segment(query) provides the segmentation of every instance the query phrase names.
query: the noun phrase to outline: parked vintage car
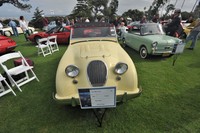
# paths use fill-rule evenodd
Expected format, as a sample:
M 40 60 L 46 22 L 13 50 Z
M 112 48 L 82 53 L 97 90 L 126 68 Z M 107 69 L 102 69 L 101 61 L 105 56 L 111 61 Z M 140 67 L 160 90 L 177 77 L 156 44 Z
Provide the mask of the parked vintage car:
M 37 43 L 38 41 L 38 39 L 45 38 L 49 36 L 52 36 L 56 35 L 57 37 L 57 42 L 58 44 L 63 43 L 67 43 L 69 42 L 70 32 L 70 26 L 63 26 L 65 27 L 61 26 L 57 26 L 51 29 L 46 32 L 39 32 L 35 34 L 30 35 L 28 38 L 30 41 Z
M 144 24 L 140 24 L 133 27 L 140 27 L 138 28 L 134 28 L 129 30 L 128 33 L 125 34 L 123 39 L 123 45 L 126 46 L 126 45 L 130 47 L 139 52 L 141 58 L 146 58 L 150 55 L 160 55 L 167 56 L 171 55 L 178 44 L 182 44 L 183 42 L 182 40 L 177 38 L 165 35 L 165 33 L 162 28 L 162 26 L 161 24 L 153 23 L 148 23 Z
M 128 29 L 139 28 L 134 26 L 139 26 L 140 22 L 141 21 L 134 21 L 130 23 L 127 25 L 127 26 Z
M 56 23 L 56 21 L 51 21 L 48 25 L 48 30 L 49 30 L 57 26 Z
M 15 49 L 16 45 L 17 46 L 15 41 L 10 38 L 9 38 L 5 36 L 0 35 L 0 54 L 3 54 L 11 51 Z
M 95 106 L 93 102 L 95 96 L 93 95 L 95 90 L 99 93 L 103 91 L 104 89 L 108 91 L 110 88 L 117 91 L 114 94 L 117 100 L 111 99 L 111 101 L 114 100 L 114 103 L 125 101 L 136 97 L 141 94 L 141 88 L 138 88 L 138 79 L 136 69 L 133 62 L 129 56 L 125 51 L 119 44 L 117 39 L 115 27 L 107 23 L 83 23 L 81 24 L 76 24 L 71 30 L 71 35 L 70 44 L 68 48 L 61 59 L 57 69 L 56 80 L 56 91 L 54 99 L 61 102 L 65 104 L 70 104 L 73 106 L 79 105 L 90 108 Z M 85 104 L 79 101 L 85 99 Z M 94 96 L 93 99 L 87 95 L 92 95 Z M 109 97 L 109 94 L 101 97 L 102 98 L 105 96 Z M 100 104 L 108 104 L 109 100 L 105 103 Z M 102 100 L 97 100 L 98 102 L 102 102 Z M 79 98 L 84 95 L 86 97 Z
M 8 37 L 14 34 L 12 28 L 9 26 L 5 26 L 7 27 L 2 28 L 0 31 L 1 34 L 5 36 L 9 36 Z M 34 33 L 35 29 L 34 27 L 28 27 L 31 34 Z M 23 32 L 21 28 L 19 27 L 17 27 L 17 30 L 19 34 L 22 34 Z

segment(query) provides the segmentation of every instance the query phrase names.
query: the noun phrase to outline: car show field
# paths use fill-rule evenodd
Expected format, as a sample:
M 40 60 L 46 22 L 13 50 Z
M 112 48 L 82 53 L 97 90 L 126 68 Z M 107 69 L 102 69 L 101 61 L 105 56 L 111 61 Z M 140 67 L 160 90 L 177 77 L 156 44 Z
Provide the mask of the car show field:
M 130 100 L 122 104 L 117 104 L 117 108 L 108 109 L 103 119 L 102 128 L 97 128 L 97 122 L 93 113 L 92 110 L 81 110 L 79 106 L 75 107 L 57 104 L 52 98 L 52 92 L 56 91 L 55 83 L 56 73 L 59 61 L 69 46 L 63 45 L 59 45 L 60 51 L 46 57 L 38 56 L 36 47 L 30 42 L 25 42 L 22 34 L 18 38 L 12 37 L 17 42 L 18 46 L 14 51 L 20 51 L 26 57 L 35 62 L 34 70 L 40 81 L 41 82 L 34 81 L 22 87 L 23 92 L 19 92 L 15 87 L 14 90 L 17 96 L 10 94 L 0 98 L 0 111 L 1 121 L 0 132 L 31 132 L 55 132 L 75 132 L 73 133 L 85 132 L 89 133 L 96 132 L 147 132 L 151 133 L 160 132 L 199 132 L 200 114 L 200 101 L 199 97 L 200 89 L 200 85 L 199 81 L 200 77 L 200 64 L 199 60 L 200 54 L 200 42 L 198 41 L 195 50 L 192 51 L 185 48 L 184 52 L 179 56 L 174 66 L 172 67 L 173 57 L 166 58 L 158 56 L 147 59 L 141 59 L 139 54 L 135 51 L 128 47 L 124 48 L 134 62 L 137 72 L 139 84 L 143 87 L 143 92 L 141 96 L 133 100 Z

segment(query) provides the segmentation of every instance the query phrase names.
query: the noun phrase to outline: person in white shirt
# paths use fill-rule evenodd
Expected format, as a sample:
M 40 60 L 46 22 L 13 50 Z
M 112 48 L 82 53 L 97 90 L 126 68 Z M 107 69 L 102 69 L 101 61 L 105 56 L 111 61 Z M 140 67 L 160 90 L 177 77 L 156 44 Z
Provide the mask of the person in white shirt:
M 3 27 L 2 23 L 0 21 L 0 29 L 4 28 Z
M 27 42 L 28 40 L 28 36 L 30 36 L 30 33 L 28 27 L 28 22 L 26 22 L 23 16 L 20 16 L 20 18 L 19 23 L 21 28 L 24 33 L 24 35 Z
M 0 21 L 0 30 L 4 27 L 3 26 L 1 22 L 1 19 Z M 1 35 L 3 35 L 3 31 L 0 31 L 0 36 Z
M 86 22 L 90 22 L 90 21 L 87 17 L 85 21 Z
M 126 27 L 124 22 L 121 22 L 120 26 L 118 28 L 118 34 L 121 39 L 123 38 L 125 33 L 127 33 L 128 28 Z

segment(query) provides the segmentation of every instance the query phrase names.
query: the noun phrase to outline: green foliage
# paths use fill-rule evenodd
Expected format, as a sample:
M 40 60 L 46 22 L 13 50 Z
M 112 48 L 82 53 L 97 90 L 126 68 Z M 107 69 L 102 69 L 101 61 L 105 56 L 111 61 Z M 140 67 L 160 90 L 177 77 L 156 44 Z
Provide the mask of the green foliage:
M 78 3 L 76 5 L 73 10 L 71 15 L 70 16 L 75 18 L 76 17 L 80 18 L 81 17 L 91 17 L 91 15 L 92 17 L 91 12 L 85 0 L 77 0 Z
M 181 12 L 182 20 L 187 20 L 190 16 L 194 16 L 193 15 L 192 13 L 189 13 L 185 11 L 186 12 L 182 12 L 182 14 Z
M 1 0 L 0 2 L 0 6 L 2 6 L 7 3 L 11 4 L 16 7 L 22 10 L 30 12 L 30 9 L 33 7 L 29 4 L 27 4 L 21 3 L 23 2 L 27 2 L 30 0 L 21 0 L 22 2 L 19 2 L 19 0 Z
M 174 5 L 172 4 L 168 4 L 170 5 L 167 5 L 166 9 L 166 13 L 162 16 L 165 18 L 168 14 L 169 12 L 175 9 Z
M 135 21 L 139 21 L 142 17 L 144 14 L 144 12 L 137 10 L 139 9 L 135 9 L 133 10 L 129 9 L 129 10 L 123 13 L 122 16 L 125 18 L 130 17 L 134 19 Z
M 95 20 L 99 17 L 97 16 L 103 16 L 108 19 L 109 18 L 114 18 L 114 17 L 116 14 L 118 7 L 118 0 L 77 0 L 77 3 L 75 7 L 70 16 L 77 17 L 88 17 L 93 20 Z
M 154 15 L 158 14 L 159 8 L 160 8 L 166 4 L 166 3 L 170 1 L 168 0 L 155 0 L 151 3 L 153 4 L 149 7 L 148 14 L 148 18 L 152 18 Z
M 41 11 L 38 6 L 35 10 L 33 18 L 30 23 L 36 28 L 40 28 L 41 29 L 43 27 L 42 22 L 42 15 L 44 14 L 42 9 Z
M 17 95 L 16 97 L 10 94 L 0 98 L 0 114 L 1 118 L 0 125 L 0 132 L 3 133 L 81 133 L 130 133 L 134 132 L 139 133 L 164 133 L 168 132 L 173 133 L 199 133 L 200 129 L 199 125 L 200 121 L 200 100 L 199 96 L 200 92 L 200 59 L 200 41 L 198 41 L 194 51 L 185 49 L 183 54 L 179 56 L 174 66 L 172 66 L 173 56 L 169 58 L 157 57 L 152 57 L 149 59 L 141 59 L 138 53 L 127 47 L 125 49 L 132 59 L 135 64 L 137 71 L 139 82 L 143 89 L 142 95 L 138 98 L 134 99 L 122 104 L 118 104 L 116 108 L 107 109 L 103 120 L 103 124 L 101 128 L 97 127 L 97 122 L 93 113 L 92 110 L 81 110 L 80 107 L 73 107 L 64 105 L 60 105 L 55 102 L 52 97 L 52 93 L 55 92 L 55 77 L 58 64 L 67 47 L 66 45 L 59 45 L 60 51 L 45 57 L 37 55 L 37 49 L 34 44 L 25 41 L 24 36 L 20 35 L 19 37 L 13 37 L 13 39 L 17 41 L 18 46 L 16 51 L 21 51 L 24 56 L 34 61 L 35 65 L 34 70 L 40 81 L 41 82 L 33 81 L 21 87 L 23 92 L 19 92 L 15 87 L 14 90 Z M 185 46 L 188 47 L 189 43 Z

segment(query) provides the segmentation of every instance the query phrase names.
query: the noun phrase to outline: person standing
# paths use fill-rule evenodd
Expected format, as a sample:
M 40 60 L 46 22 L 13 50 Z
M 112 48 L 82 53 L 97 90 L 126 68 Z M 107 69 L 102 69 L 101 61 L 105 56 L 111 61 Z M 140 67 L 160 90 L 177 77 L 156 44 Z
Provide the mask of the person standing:
M 70 22 L 68 17 L 66 17 L 66 26 L 70 25 Z
M 192 50 L 193 50 L 196 44 L 197 39 L 200 32 L 200 18 L 199 20 L 198 18 L 197 23 L 193 29 L 192 29 L 190 33 L 186 38 L 185 43 L 187 44 L 191 39 L 192 41 L 192 42 L 189 48 L 187 49 Z
M 48 30 L 48 23 L 49 23 L 47 19 L 47 18 L 44 17 L 46 16 L 42 15 L 42 20 L 43 26 L 43 30 L 46 31 Z
M 173 16 L 172 21 L 167 25 L 166 29 L 165 29 L 167 34 L 171 36 L 176 36 L 174 37 L 178 36 L 176 34 L 177 31 L 179 34 L 180 35 L 183 30 L 182 26 L 181 25 L 181 17 L 180 19 L 181 10 L 180 9 L 176 9 Z
M 147 23 L 147 21 L 146 16 L 143 16 L 140 22 L 141 24 L 146 23 Z
M 157 23 L 159 22 L 159 14 L 157 14 L 153 16 L 152 21 L 152 22 Z
M 17 26 L 16 22 L 11 19 L 10 20 L 8 25 L 12 28 L 14 35 L 14 36 L 18 36 Z
M 118 28 L 118 33 L 119 39 L 123 39 L 124 38 L 124 34 L 127 33 L 128 28 L 126 27 L 124 22 L 121 22 L 120 26 Z
M 2 22 L 0 19 L 0 30 L 4 27 L 3 26 L 1 22 Z M 3 35 L 3 31 L 0 31 L 0 36 L 1 35 Z
M 3 26 L 0 19 L 0 31 L 3 27 Z
M 30 33 L 28 28 L 28 24 L 25 20 L 23 16 L 20 16 L 19 20 L 20 18 L 19 23 L 21 28 L 24 33 L 24 35 L 27 42 L 28 40 L 28 36 L 30 36 Z
M 117 28 L 119 24 L 118 19 L 116 16 L 115 19 L 114 18 L 113 23 L 115 26 Z

